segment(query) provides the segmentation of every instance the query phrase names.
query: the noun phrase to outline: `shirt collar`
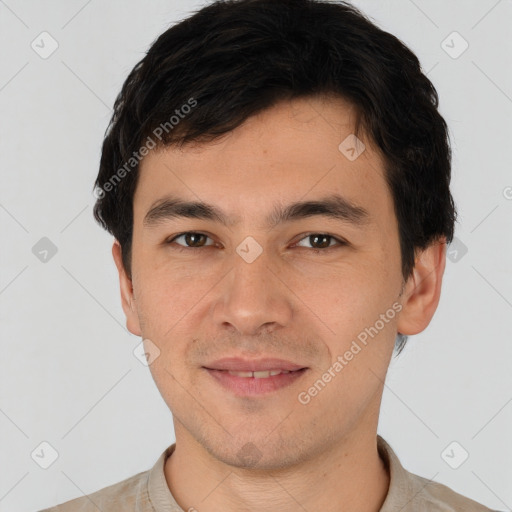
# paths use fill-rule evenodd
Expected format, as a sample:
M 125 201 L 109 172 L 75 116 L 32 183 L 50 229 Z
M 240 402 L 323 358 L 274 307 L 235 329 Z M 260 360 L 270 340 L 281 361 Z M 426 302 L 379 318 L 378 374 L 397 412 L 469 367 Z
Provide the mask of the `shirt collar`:
M 388 492 L 379 512 L 387 512 L 404 511 L 409 503 L 421 492 L 422 488 L 415 476 L 406 470 L 391 447 L 381 436 L 377 435 L 377 444 L 379 455 L 384 462 L 390 478 Z
M 148 477 L 147 489 L 148 493 L 148 499 L 156 512 L 177 512 L 182 510 L 178 505 L 170 491 L 166 481 L 164 469 L 166 460 L 174 451 L 176 444 L 174 443 L 163 451 L 156 463 L 150 471 Z

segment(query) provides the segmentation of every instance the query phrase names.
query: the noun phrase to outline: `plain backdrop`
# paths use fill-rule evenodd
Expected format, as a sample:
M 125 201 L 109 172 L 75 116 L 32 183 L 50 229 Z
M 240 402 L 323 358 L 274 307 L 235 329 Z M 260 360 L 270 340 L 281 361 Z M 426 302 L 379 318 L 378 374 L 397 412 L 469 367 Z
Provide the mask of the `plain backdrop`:
M 92 186 L 97 173 L 101 144 L 114 100 L 126 76 L 161 32 L 205 3 L 184 0 L 0 1 L 0 165 L 2 181 L 0 191 L 1 256 L 0 267 L 1 346 L 0 369 L 0 512 L 32 512 L 92 492 L 150 468 L 174 438 L 172 416 L 154 384 L 149 371 L 132 353 L 141 340 L 126 331 L 111 247 L 113 239 L 94 222 Z M 425 332 L 410 338 L 404 352 L 392 362 L 385 388 L 379 430 L 409 471 L 450 486 L 454 490 L 497 510 L 511 510 L 512 504 L 512 167 L 512 37 L 512 2 L 508 0 L 361 0 L 354 2 L 380 26 L 405 42 L 417 55 L 440 95 L 440 110 L 449 125 L 453 148 L 453 193 L 459 212 L 455 244 L 447 262 L 439 309 Z M 455 470 L 446 461 L 446 447 L 454 459 L 469 458 Z M 45 470 L 37 453 L 57 459 Z

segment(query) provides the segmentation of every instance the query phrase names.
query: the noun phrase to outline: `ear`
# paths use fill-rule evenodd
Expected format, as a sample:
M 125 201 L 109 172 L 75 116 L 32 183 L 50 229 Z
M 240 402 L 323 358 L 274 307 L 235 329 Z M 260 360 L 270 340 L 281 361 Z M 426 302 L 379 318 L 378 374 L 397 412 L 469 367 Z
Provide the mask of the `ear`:
M 446 263 L 446 238 L 442 236 L 440 240 L 434 242 L 424 250 L 417 254 L 413 271 L 404 288 L 402 308 L 397 324 L 397 332 L 406 335 L 413 335 L 422 332 L 429 324 L 437 308 L 440 297 L 442 280 Z
M 137 336 L 142 336 L 141 332 L 139 320 L 133 292 L 132 280 L 127 276 L 122 260 L 122 251 L 120 243 L 115 239 L 112 249 L 113 256 L 119 275 L 121 298 L 122 305 L 126 318 L 127 329 L 133 334 Z

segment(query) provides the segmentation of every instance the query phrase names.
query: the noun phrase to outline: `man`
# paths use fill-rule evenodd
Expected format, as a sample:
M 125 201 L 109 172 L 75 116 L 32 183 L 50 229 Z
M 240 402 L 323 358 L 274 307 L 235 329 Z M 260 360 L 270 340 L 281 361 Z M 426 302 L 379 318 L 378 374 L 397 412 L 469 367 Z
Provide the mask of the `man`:
M 456 211 L 449 188 L 451 155 L 446 124 L 437 109 L 438 96 L 413 53 L 393 36 L 379 29 L 349 4 L 303 0 L 239 0 L 211 4 L 163 33 L 128 77 L 115 104 L 115 112 L 104 142 L 97 187 L 96 219 L 114 236 L 113 255 L 119 273 L 122 303 L 130 332 L 142 338 L 153 379 L 173 414 L 176 443 L 167 448 L 151 470 L 49 510 L 72 511 L 306 511 L 483 511 L 490 510 L 444 486 L 407 472 L 377 429 L 384 382 L 395 344 L 400 352 L 407 338 L 426 329 L 439 303 L 447 243 L 453 239 Z

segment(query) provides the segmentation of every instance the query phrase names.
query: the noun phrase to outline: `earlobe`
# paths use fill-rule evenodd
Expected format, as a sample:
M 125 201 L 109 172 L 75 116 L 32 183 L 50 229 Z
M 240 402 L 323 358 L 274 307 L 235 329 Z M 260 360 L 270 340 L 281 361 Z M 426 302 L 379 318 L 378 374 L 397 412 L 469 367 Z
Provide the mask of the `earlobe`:
M 112 253 L 118 272 L 119 276 L 121 299 L 122 307 L 126 317 L 126 321 L 127 329 L 133 334 L 137 336 L 141 336 L 141 331 L 133 290 L 132 280 L 128 276 L 125 270 L 122 259 L 122 251 L 120 243 L 115 239 L 112 249 Z
M 397 324 L 397 331 L 405 335 L 413 335 L 422 332 L 429 324 L 436 310 L 439 303 L 442 282 L 446 261 L 446 240 L 444 237 L 434 242 L 424 250 L 417 253 L 414 269 L 406 284 L 403 296 L 402 308 Z

